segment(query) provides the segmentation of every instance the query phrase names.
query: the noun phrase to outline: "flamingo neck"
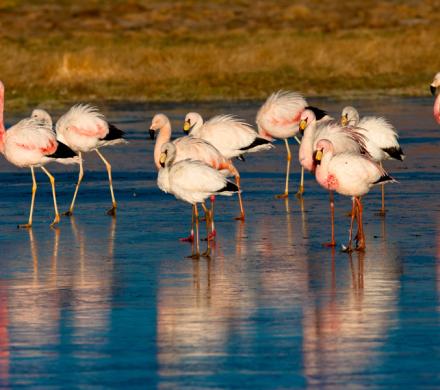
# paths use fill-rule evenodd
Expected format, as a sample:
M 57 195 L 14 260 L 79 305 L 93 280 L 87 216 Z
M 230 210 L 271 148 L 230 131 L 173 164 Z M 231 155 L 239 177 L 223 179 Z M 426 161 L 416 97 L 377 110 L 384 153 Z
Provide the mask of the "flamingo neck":
M 3 85 L 0 85 L 0 152 L 4 154 L 4 145 L 6 132 L 4 124 L 4 90 Z
M 313 170 L 313 146 L 314 138 L 316 127 L 316 121 L 314 121 L 308 125 L 304 132 L 301 142 L 299 153 L 299 159 L 300 163 L 303 167 L 309 171 Z
M 155 144 L 154 153 L 154 161 L 157 169 L 159 170 L 161 167 L 159 162 L 161 151 L 162 145 L 170 141 L 171 137 L 171 125 L 168 121 L 160 130 Z
M 436 122 L 440 124 L 440 93 L 436 98 L 434 104 L 433 110 L 434 118 L 435 118 Z
M 316 166 L 315 174 L 317 182 L 323 187 L 330 190 L 334 190 L 334 188 L 330 188 L 329 185 L 329 164 L 332 157 L 332 153 L 328 151 L 328 152 L 324 153 L 323 157 L 320 164 Z

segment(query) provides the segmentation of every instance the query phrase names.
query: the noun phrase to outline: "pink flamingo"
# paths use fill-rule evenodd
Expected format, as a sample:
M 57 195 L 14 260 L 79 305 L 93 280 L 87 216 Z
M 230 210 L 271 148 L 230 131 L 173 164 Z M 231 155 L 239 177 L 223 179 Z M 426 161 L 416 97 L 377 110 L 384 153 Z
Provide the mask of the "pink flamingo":
M 106 166 L 107 171 L 112 202 L 112 208 L 107 211 L 107 215 L 115 215 L 117 206 L 112 183 L 111 165 L 99 150 L 100 147 L 128 142 L 123 138 L 124 132 L 106 120 L 102 114 L 98 112 L 97 108 L 87 105 L 79 105 L 74 106 L 57 121 L 56 126 L 57 139 L 67 145 L 73 150 L 78 153 L 80 160 L 80 168 L 78 180 L 70 207 L 64 215 L 71 216 L 73 213 L 75 202 L 79 187 L 84 175 L 82 160 L 82 153 L 95 151 Z
M 29 167 L 31 171 L 33 184 L 32 187 L 32 198 L 28 222 L 27 224 L 19 225 L 19 227 L 28 228 L 32 227 L 35 197 L 37 189 L 37 184 L 35 176 L 34 168 L 40 167 L 49 178 L 52 189 L 55 217 L 50 226 L 56 225 L 60 219 L 57 205 L 55 185 L 55 179 L 44 166 L 46 164 L 50 162 L 55 161 L 65 164 L 80 163 L 77 154 L 61 142 L 57 141 L 56 136 L 51 127 L 35 118 L 27 118 L 22 120 L 10 128 L 6 131 L 4 125 L 4 85 L 0 80 L 0 150 L 9 162 L 19 167 Z
M 325 120 L 317 121 L 315 113 L 309 109 L 305 109 L 300 116 L 299 130 L 303 133 L 299 153 L 299 161 L 303 168 L 311 172 L 314 168 L 314 162 L 313 153 L 319 140 L 323 139 L 327 139 L 331 141 L 334 148 L 335 153 L 348 152 L 359 154 L 366 154 L 365 143 L 364 137 L 351 127 L 343 127 L 333 120 L 329 118 Z M 331 242 L 323 244 L 332 247 L 336 245 L 334 234 L 334 194 L 330 189 L 331 234 Z
M 440 94 L 438 93 L 438 89 L 440 85 L 440 72 L 434 76 L 434 77 L 433 81 L 430 86 L 430 88 L 432 95 L 436 97 L 433 108 L 433 114 L 435 119 L 438 124 L 440 124 Z
M 172 142 L 176 148 L 173 164 L 188 159 L 195 161 L 201 161 L 216 170 L 220 171 L 226 176 L 232 175 L 239 178 L 239 173 L 231 161 L 226 158 L 210 143 L 202 139 L 188 136 L 178 138 Z M 170 141 L 172 131 L 170 122 L 167 116 L 163 114 L 156 114 L 152 120 L 149 131 L 151 139 L 155 138 L 156 133 L 159 133 L 155 144 L 154 153 L 154 162 L 158 171 L 161 167 L 159 159 L 162 152 L 162 146 Z M 208 240 L 216 236 L 213 217 L 213 207 L 215 196 L 211 196 L 212 208 L 209 216 L 212 224 L 211 231 L 208 236 Z M 185 241 L 193 241 L 194 237 L 193 228 L 189 237 L 180 240 Z M 241 213 L 244 219 L 244 212 L 240 193 L 239 195 L 239 201 Z
M 349 152 L 336 153 L 335 145 L 329 139 L 322 139 L 317 142 L 314 155 L 316 181 L 322 186 L 330 191 L 336 191 L 340 194 L 352 197 L 352 211 L 348 245 L 342 249 L 345 251 L 352 251 L 352 234 L 354 218 L 357 216 L 358 225 L 357 246 L 356 250 L 364 250 L 366 246 L 362 220 L 362 211 L 361 197 L 369 192 L 371 187 L 381 183 L 396 182 L 383 168 L 370 159 L 357 153 Z
M 309 106 L 303 96 L 296 92 L 278 91 L 269 96 L 258 112 L 256 118 L 259 134 L 263 137 L 270 139 L 283 139 L 285 143 L 287 152 L 287 162 L 286 171 L 285 190 L 283 194 L 275 196 L 278 198 L 287 198 L 289 194 L 289 179 L 291 160 L 291 151 L 289 145 L 288 138 L 294 137 L 298 144 L 302 143 L 297 136 L 299 131 L 298 126 L 302 114 L 305 109 L 309 109 L 315 111 L 318 121 L 326 117 L 326 113 L 319 109 Z M 304 169 L 302 166 L 301 171 L 301 176 L 299 188 L 296 194 L 300 198 L 304 192 Z

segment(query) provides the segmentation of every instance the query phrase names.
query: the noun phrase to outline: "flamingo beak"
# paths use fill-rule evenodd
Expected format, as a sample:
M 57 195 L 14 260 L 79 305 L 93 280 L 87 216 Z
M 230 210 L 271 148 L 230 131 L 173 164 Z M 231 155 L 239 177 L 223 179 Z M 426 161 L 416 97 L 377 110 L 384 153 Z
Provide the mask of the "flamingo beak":
M 153 140 L 155 139 L 155 133 L 156 133 L 155 129 L 151 128 L 149 130 L 150 139 Z
M 436 94 L 437 88 L 433 85 L 431 83 L 430 88 L 431 93 L 434 97 Z
M 307 119 L 304 119 L 300 121 L 299 125 L 299 129 L 301 133 L 302 134 L 303 134 L 307 126 Z
M 322 158 L 323 154 L 322 150 L 316 150 L 313 155 L 314 166 L 320 165 Z
M 190 132 L 194 126 L 193 124 L 192 127 L 189 120 L 188 120 L 184 122 L 183 129 L 184 133 L 189 134 L 187 133 L 191 133 Z
M 348 119 L 348 114 L 346 114 L 342 116 L 341 119 L 341 125 L 343 126 L 347 126 L 348 122 L 349 122 Z
M 161 167 L 165 167 L 165 163 L 167 154 L 164 152 L 162 153 L 161 154 L 159 160 L 159 162 L 161 166 Z

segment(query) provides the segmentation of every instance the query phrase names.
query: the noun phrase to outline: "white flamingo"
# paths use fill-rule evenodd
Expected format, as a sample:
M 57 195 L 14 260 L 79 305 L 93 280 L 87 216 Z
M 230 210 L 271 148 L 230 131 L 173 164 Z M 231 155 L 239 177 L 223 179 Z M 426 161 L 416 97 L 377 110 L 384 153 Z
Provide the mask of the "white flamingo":
M 208 142 L 218 149 L 221 154 L 229 160 L 235 157 L 243 160 L 245 154 L 252 153 L 273 148 L 273 146 L 269 140 L 261 137 L 247 124 L 229 115 L 222 115 L 216 116 L 204 123 L 203 119 L 200 114 L 193 112 L 189 112 L 185 117 L 183 129 L 193 137 L 202 139 Z M 241 216 L 235 219 L 244 220 L 245 215 L 240 192 L 239 195 Z M 241 189 L 241 181 L 240 176 L 237 171 L 235 178 L 237 186 Z
M 430 90 L 433 96 L 437 96 L 436 97 L 433 108 L 433 114 L 434 118 L 439 125 L 440 123 L 440 94 L 438 93 L 438 89 L 440 85 L 440 72 L 435 75 L 433 80 L 430 86 Z
M 79 187 L 84 175 L 82 160 L 82 153 L 95 151 L 104 163 L 107 170 L 112 203 L 112 208 L 107 211 L 107 215 L 115 215 L 117 205 L 114 194 L 112 182 L 111 165 L 99 150 L 100 147 L 128 142 L 123 138 L 124 132 L 107 121 L 102 114 L 98 112 L 97 108 L 87 105 L 78 104 L 74 106 L 66 113 L 57 120 L 56 127 L 57 139 L 69 146 L 73 150 L 78 153 L 80 160 L 80 168 L 78 180 L 69 210 L 63 214 L 68 216 L 72 215 L 74 210 L 75 202 Z
M 343 127 L 335 121 L 331 119 L 322 120 L 318 122 L 315 114 L 311 109 L 307 109 L 302 112 L 300 119 L 299 127 L 303 134 L 299 151 L 299 159 L 301 166 L 309 171 L 314 170 L 314 159 L 313 154 L 317 144 L 322 139 L 326 139 L 331 140 L 335 153 L 348 152 L 359 154 L 367 154 L 364 136 L 356 131 L 356 129 L 351 127 Z M 331 242 L 323 244 L 327 246 L 335 246 L 334 227 L 334 194 L 330 189 L 331 234 Z
M 192 253 L 191 257 L 196 258 L 200 258 L 199 243 L 199 238 L 198 215 L 197 203 L 201 203 L 207 216 L 207 230 L 209 230 L 209 213 L 204 203 L 207 198 L 211 196 L 224 195 L 229 196 L 239 191 L 238 187 L 233 183 L 229 181 L 217 170 L 200 161 L 196 161 L 188 159 L 174 163 L 177 154 L 176 145 L 169 142 L 161 146 L 161 154 L 159 158 L 161 169 L 159 170 L 157 182 L 160 189 L 165 192 L 173 194 L 176 198 L 189 203 L 193 206 L 193 213 L 195 217 L 196 231 L 196 251 Z M 209 256 L 210 254 L 209 239 L 207 251 L 202 255 Z
M 367 116 L 360 118 L 358 111 L 353 106 L 347 106 L 342 110 L 341 123 L 344 126 L 351 126 L 356 127 L 356 131 L 365 136 L 365 146 L 370 155 L 373 160 L 381 165 L 383 161 L 392 159 L 402 161 L 405 157 L 398 141 L 399 137 L 396 130 L 386 119 L 381 117 Z M 385 204 L 385 197 L 384 184 L 382 184 L 382 203 L 379 215 L 386 215 Z
M 310 109 L 315 111 L 317 119 L 320 120 L 326 117 L 326 113 L 319 109 L 309 106 L 301 94 L 296 92 L 278 91 L 269 96 L 257 113 L 256 120 L 259 134 L 268 139 L 283 139 L 285 143 L 287 152 L 287 162 L 286 171 L 285 190 L 283 194 L 275 196 L 278 198 L 287 198 L 289 193 L 289 180 L 291 160 L 291 151 L 289 146 L 288 139 L 293 137 L 299 145 L 301 142 L 298 137 L 299 130 L 298 125 L 302 114 L 305 109 Z M 299 188 L 297 192 L 297 197 L 301 197 L 304 192 L 304 169 L 302 166 L 301 171 L 301 176 Z
M 40 167 L 49 178 L 51 184 L 53 197 L 55 216 L 51 226 L 56 225 L 60 219 L 57 205 L 55 185 L 55 179 L 44 166 L 46 164 L 50 162 L 55 161 L 65 164 L 80 163 L 77 154 L 61 142 L 57 141 L 56 136 L 51 127 L 39 120 L 34 118 L 26 118 L 11 127 L 6 131 L 4 125 L 4 85 L 0 80 L 0 150 L 9 162 L 19 167 L 29 167 L 31 171 L 33 184 L 32 187 L 32 198 L 28 222 L 27 224 L 19 225 L 19 227 L 29 228 L 32 226 L 35 197 L 37 189 L 37 184 L 35 176 L 34 168 Z
M 368 193 L 371 187 L 378 184 L 395 181 L 384 169 L 372 160 L 357 153 L 348 152 L 336 153 L 334 144 L 330 140 L 322 139 L 317 142 L 314 158 L 316 167 L 315 174 L 319 184 L 330 191 L 336 191 L 343 195 L 352 197 L 352 211 L 348 245 L 342 248 L 346 251 L 351 251 L 353 223 L 356 215 L 358 222 L 358 244 L 356 249 L 360 250 L 364 250 L 366 246 L 362 220 L 362 206 L 360 197 Z
M 201 161 L 215 169 L 220 171 L 227 176 L 232 175 L 236 177 L 240 175 L 237 170 L 230 160 L 226 159 L 214 146 L 205 140 L 188 136 L 175 139 L 172 143 L 176 146 L 176 155 L 173 163 L 188 159 Z M 162 152 L 162 146 L 166 143 L 170 142 L 172 130 L 170 121 L 166 115 L 162 114 L 156 114 L 152 120 L 149 131 L 151 139 L 154 139 L 156 134 L 159 133 L 155 144 L 154 153 L 154 161 L 158 171 L 161 167 L 159 159 Z M 212 207 L 210 214 L 212 226 L 211 231 L 208 236 L 208 239 L 214 238 L 216 234 L 213 217 L 213 207 L 215 197 L 211 197 Z M 193 241 L 194 235 L 192 229 L 189 238 L 180 239 L 183 241 Z M 239 195 L 239 202 L 241 212 L 244 218 L 244 213 L 240 193 Z

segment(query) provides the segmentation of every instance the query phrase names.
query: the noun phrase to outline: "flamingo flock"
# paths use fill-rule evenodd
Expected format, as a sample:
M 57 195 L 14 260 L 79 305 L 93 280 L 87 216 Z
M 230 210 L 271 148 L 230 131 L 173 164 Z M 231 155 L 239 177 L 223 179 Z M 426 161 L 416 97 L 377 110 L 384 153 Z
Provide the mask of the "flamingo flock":
M 189 112 L 184 118 L 182 126 L 184 135 L 173 140 L 170 119 L 161 112 L 152 118 L 149 128 L 150 139 L 155 140 L 153 161 L 158 173 L 157 184 L 161 190 L 191 205 L 192 213 L 190 235 L 181 240 L 193 242 L 192 258 L 210 257 L 211 243 L 216 237 L 214 218 L 215 197 L 237 195 L 239 210 L 238 220 L 245 221 L 246 215 L 242 196 L 243 188 L 239 171 L 234 164 L 233 159 L 245 161 L 246 155 L 273 149 L 275 140 L 283 140 L 286 148 L 286 170 L 284 191 L 276 198 L 286 198 L 290 196 L 289 186 L 292 151 L 288 138 L 293 138 L 299 145 L 298 156 L 301 172 L 296 197 L 301 198 L 305 195 L 304 171 L 312 173 L 319 185 L 330 193 L 330 240 L 324 246 L 335 246 L 334 192 L 351 198 L 350 228 L 347 245 L 342 245 L 342 251 L 366 250 L 366 242 L 363 226 L 363 199 L 374 186 L 381 186 L 382 194 L 381 208 L 378 215 L 386 215 L 384 184 L 397 182 L 382 166 L 386 160 L 404 161 L 405 155 L 400 145 L 398 132 L 386 118 L 374 116 L 361 117 L 356 108 L 349 106 L 343 108 L 339 118 L 331 117 L 325 110 L 309 105 L 303 96 L 298 92 L 279 91 L 270 95 L 255 115 L 256 129 L 233 115 L 219 115 L 205 121 L 199 113 Z M 51 162 L 79 165 L 79 174 L 69 209 L 62 215 L 69 216 L 73 214 L 77 196 L 84 175 L 83 158 L 86 153 L 95 152 L 106 166 L 112 205 L 107 214 L 115 217 L 117 207 L 112 180 L 111 165 L 100 149 L 106 146 L 126 143 L 124 132 L 109 122 L 95 107 L 85 104 L 73 105 L 54 125 L 50 113 L 36 108 L 29 118 L 25 118 L 6 130 L 4 124 L 5 87 L 0 80 L 0 151 L 8 161 L 18 167 L 31 169 L 32 195 L 28 222 L 18 227 L 31 229 L 37 186 L 34 169 L 39 168 L 49 177 L 52 189 L 55 217 L 50 226 L 55 226 L 60 222 L 54 177 L 45 166 Z M 433 112 L 435 120 L 440 124 L 440 73 L 437 73 L 430 87 L 432 94 L 436 96 Z M 207 249 L 201 253 L 199 224 L 200 220 L 198 205 L 202 207 L 206 223 Z M 353 235 L 355 220 L 357 224 L 357 233 Z M 210 207 L 205 203 L 210 199 Z

